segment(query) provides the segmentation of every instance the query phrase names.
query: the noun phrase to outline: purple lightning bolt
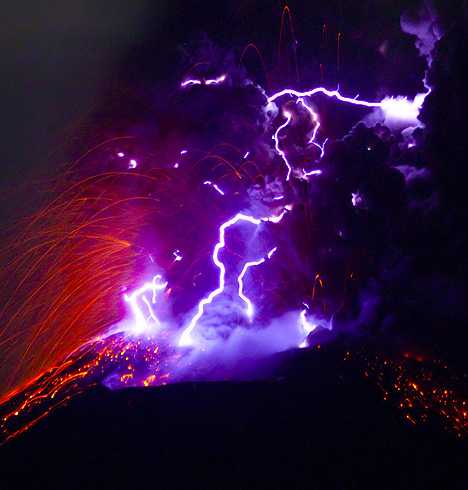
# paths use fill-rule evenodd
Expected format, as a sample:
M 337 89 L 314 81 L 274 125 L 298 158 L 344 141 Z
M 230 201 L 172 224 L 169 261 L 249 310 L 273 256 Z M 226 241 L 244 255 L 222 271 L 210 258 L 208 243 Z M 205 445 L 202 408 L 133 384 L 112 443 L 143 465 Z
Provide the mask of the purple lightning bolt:
M 303 172 L 302 177 L 305 178 L 306 178 L 313 175 L 320 175 L 322 174 L 322 170 L 318 169 L 313 170 L 309 171 L 305 171 L 305 169 L 303 169 Z
M 329 97 L 334 97 L 341 101 L 356 105 L 368 107 L 383 107 L 383 102 L 369 102 L 347 97 L 341 95 L 338 90 L 332 91 L 328 90 L 323 87 L 319 87 L 305 92 L 300 92 L 293 89 L 285 89 L 276 93 L 268 98 L 268 103 L 273 102 L 284 95 L 288 95 L 297 97 L 296 103 L 300 103 L 309 113 L 312 119 L 315 124 L 313 132 L 309 142 L 312 143 L 321 150 L 321 157 L 323 157 L 325 143 L 321 145 L 314 141 L 320 126 L 318 115 L 314 112 L 312 108 L 305 103 L 303 98 L 312 96 L 319 93 L 323 93 Z M 275 144 L 275 148 L 277 152 L 283 160 L 288 170 L 286 180 L 289 181 L 292 169 L 284 151 L 279 147 L 279 132 L 291 122 L 291 114 L 286 111 L 282 113 L 287 117 L 287 121 L 278 128 L 273 137 Z M 302 177 L 307 177 L 313 175 L 320 173 L 314 170 L 311 174 L 304 171 Z
M 156 303 L 157 292 L 165 289 L 168 283 L 163 281 L 161 275 L 154 275 L 152 282 L 148 282 L 128 295 L 127 293 L 124 296 L 125 301 L 129 303 L 134 317 L 134 322 L 132 330 L 133 334 L 139 334 L 148 332 L 150 328 L 148 321 L 150 317 L 156 325 L 159 326 L 160 322 L 155 313 L 152 306 Z M 139 297 L 146 304 L 148 311 L 148 316 L 145 316 L 138 303 Z M 145 294 L 145 293 L 151 292 L 151 304 Z
M 309 141 L 310 143 L 315 141 L 316 136 L 319 128 L 320 128 L 320 124 L 318 116 L 318 114 L 314 112 L 312 108 L 305 103 L 303 98 L 298 98 L 296 102 L 296 103 L 300 103 L 309 113 L 313 122 L 315 123 L 313 133 Z
M 289 181 L 292 169 L 291 165 L 287 159 L 285 152 L 280 148 L 279 143 L 279 134 L 281 130 L 287 126 L 290 122 L 292 117 L 291 113 L 284 111 L 283 114 L 287 119 L 286 122 L 279 126 L 275 133 L 274 132 L 273 138 L 275 142 L 275 148 L 277 152 L 283 160 L 288 170 L 287 171 L 286 181 Z
M 425 99 L 430 92 L 430 88 L 427 87 L 427 92 L 416 95 L 414 99 L 410 100 L 406 97 L 386 97 L 379 102 L 371 102 L 358 99 L 358 96 L 352 98 L 341 95 L 339 90 L 329 90 L 323 87 L 318 87 L 311 90 L 303 92 L 288 88 L 274 94 L 268 98 L 268 103 L 273 102 L 277 99 L 286 95 L 297 97 L 296 103 L 301 103 L 306 110 L 310 113 L 312 120 L 316 123 L 309 143 L 312 143 L 320 149 L 322 158 L 324 154 L 324 149 L 326 141 L 321 145 L 315 141 L 320 124 L 317 114 L 305 103 L 303 98 L 312 96 L 321 93 L 331 98 L 335 98 L 342 102 L 369 108 L 380 108 L 386 119 L 399 121 L 411 124 L 418 124 L 418 116 Z M 284 161 L 288 168 L 287 181 L 291 172 L 289 163 L 283 151 L 279 150 L 278 137 L 279 130 L 283 129 L 289 121 L 282 125 L 276 132 L 274 137 L 275 141 L 275 149 Z
M 299 98 L 312 96 L 316 94 L 321 93 L 329 97 L 334 97 L 343 102 L 350 103 L 350 104 L 368 107 L 381 107 L 382 102 L 370 102 L 362 100 L 355 98 L 346 97 L 341 95 L 338 90 L 331 91 L 323 87 L 318 87 L 311 90 L 304 92 L 300 92 L 293 89 L 288 89 L 288 88 L 276 93 L 268 98 L 268 102 L 272 102 L 281 97 L 285 95 L 291 95 Z
M 238 296 L 247 304 L 246 310 L 246 314 L 250 321 L 252 320 L 254 312 L 254 308 L 252 303 L 250 299 L 245 295 L 243 291 L 244 287 L 243 279 L 245 275 L 250 267 L 257 266 L 263 264 L 266 260 L 271 258 L 276 251 L 278 247 L 274 247 L 273 249 L 268 252 L 267 256 L 255 261 L 246 262 L 241 272 L 238 277 Z
M 315 123 L 314 129 L 311 137 L 308 143 L 312 143 L 315 146 L 320 149 L 321 153 L 320 155 L 320 159 L 323 158 L 325 150 L 325 146 L 328 140 L 328 138 L 325 139 L 322 145 L 321 145 L 315 141 L 316 136 L 318 131 L 320 127 L 320 122 L 318 116 L 318 114 L 314 112 L 312 108 L 305 103 L 303 98 L 298 98 L 296 102 L 301 104 L 309 113 L 313 122 Z M 306 172 L 303 168 L 303 173 L 302 177 L 306 178 L 311 175 L 317 175 L 321 174 L 321 170 L 314 170 L 310 172 Z
M 224 196 L 225 194 L 223 190 L 216 184 L 210 181 L 204 181 L 203 183 L 204 185 L 208 185 L 212 187 L 220 194 Z
M 180 84 L 181 87 L 184 87 L 192 85 L 215 85 L 220 84 L 224 82 L 226 78 L 225 74 L 222 75 L 214 79 L 201 80 L 197 79 L 189 79 L 185 81 Z
M 191 334 L 204 312 L 205 306 L 211 304 L 215 297 L 222 293 L 225 287 L 225 277 L 226 271 L 225 266 L 219 258 L 219 253 L 225 246 L 225 233 L 228 228 L 240 222 L 246 222 L 257 226 L 264 222 L 279 223 L 290 208 L 290 207 L 284 209 L 280 215 L 271 217 L 257 218 L 241 213 L 236 214 L 235 216 L 221 225 L 219 229 L 219 239 L 213 250 L 212 258 L 214 263 L 219 270 L 219 284 L 217 288 L 209 293 L 209 295 L 201 300 L 198 305 L 197 311 L 187 326 L 182 333 L 179 342 L 179 346 L 188 346 L 192 343 Z

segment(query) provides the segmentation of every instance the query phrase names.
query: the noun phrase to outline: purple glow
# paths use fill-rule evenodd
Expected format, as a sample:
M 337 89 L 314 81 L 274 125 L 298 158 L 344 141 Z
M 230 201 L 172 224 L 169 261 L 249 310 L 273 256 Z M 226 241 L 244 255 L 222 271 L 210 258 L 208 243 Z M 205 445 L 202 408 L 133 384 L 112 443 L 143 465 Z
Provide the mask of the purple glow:
M 128 169 L 133 169 L 137 167 L 137 163 L 136 160 L 132 159 L 131 159 L 129 163 Z
M 308 142 L 320 150 L 320 156 L 317 161 L 324 157 L 327 138 L 321 143 L 317 140 L 322 129 L 319 115 L 313 108 L 307 98 L 321 94 L 347 104 L 373 109 L 379 109 L 386 117 L 408 121 L 417 120 L 418 115 L 426 94 L 420 94 L 412 101 L 402 97 L 387 97 L 379 102 L 360 100 L 358 94 L 354 98 L 343 96 L 338 89 L 330 90 L 323 87 L 318 87 L 302 92 L 288 88 L 275 93 L 267 98 L 269 105 L 284 96 L 295 97 L 295 102 L 307 112 L 312 123 L 312 128 L 308 135 Z M 264 222 L 279 223 L 293 206 L 289 205 L 282 208 L 280 214 L 259 218 L 240 212 L 230 219 L 220 225 L 218 239 L 212 253 L 212 261 L 219 272 L 217 287 L 203 297 L 198 303 L 187 324 L 183 327 L 178 342 L 179 347 L 193 345 L 192 333 L 205 313 L 205 308 L 213 302 L 215 298 L 225 291 L 226 281 L 226 265 L 219 257 L 226 244 L 225 234 L 227 229 L 242 222 L 251 224 L 257 227 Z M 135 319 L 135 329 L 142 332 L 148 329 L 148 322 L 160 324 L 153 310 L 156 288 L 154 278 L 152 283 L 148 283 L 131 295 L 124 298 L 130 303 Z M 239 297 L 245 305 L 245 313 L 249 320 L 253 319 L 255 307 L 244 291 L 244 281 L 249 268 L 261 265 L 272 257 L 276 251 L 276 246 L 262 258 L 244 263 L 237 279 Z M 285 180 L 289 181 L 293 172 L 293 167 L 280 143 L 281 132 L 289 126 L 294 115 L 285 109 L 282 113 L 285 119 L 272 135 L 276 152 L 281 158 L 287 170 Z M 299 315 L 299 324 L 305 336 L 299 347 L 307 347 L 307 336 L 319 326 L 307 318 L 308 304 Z M 187 79 L 180 84 L 181 88 L 193 85 L 217 85 L 222 83 L 228 78 L 225 74 L 213 79 Z M 305 179 L 322 174 L 322 170 L 317 168 L 312 170 L 300 169 L 293 174 L 297 177 Z M 225 197 L 225 192 L 213 181 L 207 180 L 202 183 L 210 186 L 221 195 Z M 353 206 L 357 206 L 364 201 L 357 191 L 351 198 Z M 178 249 L 173 254 L 175 263 L 181 261 L 183 257 Z M 152 304 L 143 293 L 153 290 L 153 299 Z M 146 319 L 140 307 L 143 303 L 148 311 Z M 272 201 L 285 199 L 283 194 L 272 197 Z M 251 151 L 246 151 L 243 156 L 243 161 L 249 157 Z M 161 283 L 158 290 L 164 289 L 168 283 Z M 182 156 L 189 152 L 184 149 L 178 153 Z M 135 168 L 137 164 L 132 159 L 130 168 Z M 179 162 L 175 162 L 174 168 L 179 168 Z M 140 298 L 140 306 L 136 301 Z
M 267 101 L 271 103 L 286 95 L 296 97 L 296 103 L 301 105 L 310 116 L 313 126 L 308 142 L 320 149 L 320 159 L 324 156 L 327 139 L 321 144 L 316 141 L 321 126 L 319 116 L 304 99 L 317 94 L 322 94 L 328 97 L 335 98 L 341 102 L 369 108 L 379 108 L 389 116 L 409 119 L 416 118 L 424 98 L 416 98 L 412 102 L 402 98 L 386 98 L 379 102 L 371 102 L 343 96 L 338 90 L 328 90 L 323 87 L 319 87 L 305 92 L 301 92 L 291 89 L 285 89 L 270 96 Z M 212 261 L 219 271 L 218 286 L 207 295 L 200 300 L 194 314 L 188 323 L 183 329 L 178 342 L 179 346 L 187 346 L 192 344 L 192 333 L 205 311 L 205 307 L 213 302 L 213 300 L 225 290 L 226 268 L 224 263 L 219 258 L 221 251 L 225 246 L 225 233 L 228 228 L 241 222 L 248 223 L 258 226 L 263 222 L 279 223 L 285 215 L 291 209 L 290 205 L 283 208 L 280 214 L 262 218 L 258 218 L 242 213 L 237 214 L 219 227 L 219 239 L 213 248 Z M 148 330 L 148 320 L 156 324 L 160 324 L 151 305 L 155 302 L 155 291 L 164 289 L 167 283 L 157 285 L 153 279 L 153 283 L 148 283 L 131 295 L 124 298 L 130 303 L 135 319 L 135 330 L 140 331 Z M 254 314 L 254 306 L 244 291 L 244 278 L 250 268 L 260 265 L 272 257 L 276 250 L 276 246 L 267 255 L 258 260 L 246 262 L 237 278 L 239 298 L 246 304 L 246 315 L 251 320 Z M 272 137 L 275 143 L 275 149 L 287 168 L 286 181 L 289 181 L 293 170 L 283 149 L 280 144 L 280 133 L 291 123 L 292 115 L 288 110 L 282 113 L 286 119 L 275 131 Z M 222 75 L 218 78 L 206 80 L 191 79 L 182 82 L 181 87 L 192 85 L 214 85 L 222 83 L 226 80 L 226 75 Z M 316 329 L 317 325 L 309 322 L 307 318 L 307 309 L 300 312 L 299 322 L 306 336 Z M 307 171 L 303 168 L 301 178 L 322 174 L 321 168 Z M 211 186 L 221 195 L 225 195 L 224 191 L 210 179 L 202 183 Z M 146 318 L 137 302 L 138 297 L 146 307 L 149 313 Z M 352 193 L 352 205 L 357 205 L 361 199 L 358 193 Z M 182 256 L 177 249 L 173 254 L 175 263 L 182 260 Z M 144 293 L 153 290 L 153 303 L 150 302 Z M 130 160 L 130 168 L 135 168 L 138 163 L 134 160 Z M 272 200 L 279 200 L 284 199 L 284 195 L 274 196 Z M 244 160 L 250 156 L 250 150 L 243 155 Z M 185 155 L 189 150 L 180 150 L 180 155 Z M 300 346 L 308 345 L 306 338 Z M 179 162 L 175 162 L 174 168 L 179 167 Z

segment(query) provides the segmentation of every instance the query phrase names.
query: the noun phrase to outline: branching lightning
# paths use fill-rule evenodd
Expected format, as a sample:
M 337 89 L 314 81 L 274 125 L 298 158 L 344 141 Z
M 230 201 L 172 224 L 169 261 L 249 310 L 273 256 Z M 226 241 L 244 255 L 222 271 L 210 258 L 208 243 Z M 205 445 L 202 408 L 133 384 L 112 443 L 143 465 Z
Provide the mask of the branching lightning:
M 246 314 L 250 322 L 253 318 L 254 312 L 254 307 L 251 300 L 244 294 L 244 284 L 243 279 L 249 268 L 263 264 L 267 259 L 270 259 L 277 250 L 277 247 L 272 248 L 266 256 L 259 259 L 255 261 L 251 261 L 244 264 L 241 272 L 238 277 L 238 294 L 241 299 L 245 302 L 246 306 Z
M 279 223 L 287 212 L 286 207 L 280 215 L 262 218 L 256 218 L 252 216 L 241 213 L 239 213 L 229 220 L 223 223 L 219 229 L 219 239 L 213 250 L 212 259 L 214 263 L 219 270 L 219 276 L 218 287 L 214 290 L 210 292 L 208 296 L 202 299 L 199 303 L 195 314 L 183 331 L 179 341 L 179 346 L 186 346 L 191 345 L 192 341 L 191 335 L 198 322 L 203 315 L 205 310 L 205 306 L 211 304 L 214 299 L 224 291 L 225 285 L 225 279 L 226 269 L 224 263 L 220 260 L 219 255 L 221 251 L 226 245 L 225 238 L 225 233 L 228 228 L 240 222 L 249 223 L 258 226 L 263 222 Z
M 160 326 L 160 322 L 155 313 L 153 307 L 156 304 L 157 292 L 162 291 L 167 287 L 168 283 L 162 280 L 162 275 L 155 275 L 152 281 L 146 283 L 142 286 L 134 291 L 130 294 L 125 294 L 124 297 L 125 301 L 129 304 L 134 318 L 131 332 L 136 335 L 143 333 L 147 333 L 151 332 L 151 320 L 155 326 Z M 145 303 L 148 312 L 147 315 L 143 312 L 138 303 L 139 298 Z M 151 293 L 151 301 L 146 297 L 146 293 Z

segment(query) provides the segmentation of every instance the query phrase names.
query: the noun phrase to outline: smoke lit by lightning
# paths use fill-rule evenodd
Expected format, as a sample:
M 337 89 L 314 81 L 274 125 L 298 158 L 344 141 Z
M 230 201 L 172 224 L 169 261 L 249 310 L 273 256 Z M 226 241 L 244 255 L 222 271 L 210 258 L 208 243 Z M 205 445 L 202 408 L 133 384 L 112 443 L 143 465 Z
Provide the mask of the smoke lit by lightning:
M 284 89 L 268 97 L 268 102 L 271 103 L 285 96 L 296 97 L 296 103 L 300 103 L 309 113 L 314 124 L 313 132 L 309 142 L 320 148 L 322 159 L 327 139 L 321 145 L 315 140 L 320 127 L 319 116 L 309 105 L 305 103 L 304 98 L 311 97 L 321 94 L 331 98 L 336 98 L 338 101 L 353 105 L 369 108 L 380 109 L 383 114 L 385 119 L 399 121 L 407 126 L 411 125 L 415 126 L 419 124 L 418 117 L 425 99 L 430 92 L 430 88 L 426 86 L 426 93 L 418 94 L 412 101 L 406 97 L 386 97 L 379 102 L 360 100 L 357 96 L 353 98 L 344 96 L 337 90 L 329 90 L 323 87 L 318 87 L 307 91 L 301 92 L 290 88 Z M 283 150 L 279 148 L 279 132 L 288 125 L 291 119 L 291 114 L 287 113 L 283 114 L 288 118 L 286 122 L 278 128 L 274 135 L 275 145 L 276 150 L 283 160 L 288 169 L 286 180 L 289 180 L 292 169 Z
M 263 222 L 279 223 L 287 212 L 286 208 L 280 215 L 262 218 L 256 218 L 252 216 L 239 213 L 229 220 L 223 223 L 219 228 L 219 239 L 213 250 L 212 258 L 213 262 L 219 270 L 219 276 L 218 287 L 212 291 L 198 303 L 197 311 L 183 331 L 179 341 L 179 346 L 187 346 L 192 344 L 192 339 L 191 335 L 198 322 L 205 312 L 205 306 L 211 304 L 214 299 L 224 291 L 226 270 L 224 263 L 219 259 L 220 251 L 226 246 L 225 237 L 226 230 L 232 226 L 243 222 L 258 226 Z
M 300 312 L 299 319 L 300 326 L 302 327 L 305 337 L 303 341 L 299 346 L 301 348 L 307 347 L 308 343 L 307 342 L 307 337 L 316 329 L 318 325 L 314 323 L 310 323 L 308 319 L 307 318 L 307 310 L 310 308 L 306 305 L 305 304 L 306 307 Z

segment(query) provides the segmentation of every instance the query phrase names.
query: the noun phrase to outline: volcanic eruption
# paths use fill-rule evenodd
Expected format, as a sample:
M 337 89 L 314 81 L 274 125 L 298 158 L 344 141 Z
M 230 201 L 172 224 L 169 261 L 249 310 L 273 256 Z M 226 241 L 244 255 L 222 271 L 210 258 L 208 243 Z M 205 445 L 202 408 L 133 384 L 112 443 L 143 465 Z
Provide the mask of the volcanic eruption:
M 429 130 L 422 115 L 437 95 L 437 87 L 432 85 L 432 53 L 442 34 L 435 20 L 427 15 L 416 22 L 403 16 L 402 29 L 415 37 L 427 64 L 414 97 L 373 89 L 373 95 L 365 98 L 349 89 L 306 80 L 273 80 L 264 86 L 231 54 L 205 40 L 195 51 L 195 60 L 176 84 L 156 94 L 166 102 L 157 117 L 162 121 L 158 136 L 149 142 L 145 134 L 113 135 L 82 153 L 50 184 L 46 204 L 15 228 L 5 245 L 2 283 L 7 294 L 1 308 L 1 439 L 6 440 L 22 432 L 72 398 L 99 383 L 113 389 L 205 380 L 219 380 L 255 377 L 256 361 L 297 348 L 314 350 L 349 335 L 354 343 L 376 325 L 382 326 L 384 337 L 399 320 L 398 288 L 410 266 L 416 269 L 419 258 L 410 254 L 412 236 L 427 232 L 427 222 L 439 213 L 440 194 L 431 169 L 423 164 Z M 434 413 L 461 438 L 468 428 L 467 406 L 457 378 L 440 358 L 406 351 L 395 356 L 357 349 L 344 351 L 345 362 L 355 360 L 366 377 L 374 378 L 386 399 L 391 398 L 412 424 L 429 419 Z M 282 31 L 287 17 L 294 38 L 289 8 L 283 8 Z M 215 55 L 206 63 L 207 44 Z

